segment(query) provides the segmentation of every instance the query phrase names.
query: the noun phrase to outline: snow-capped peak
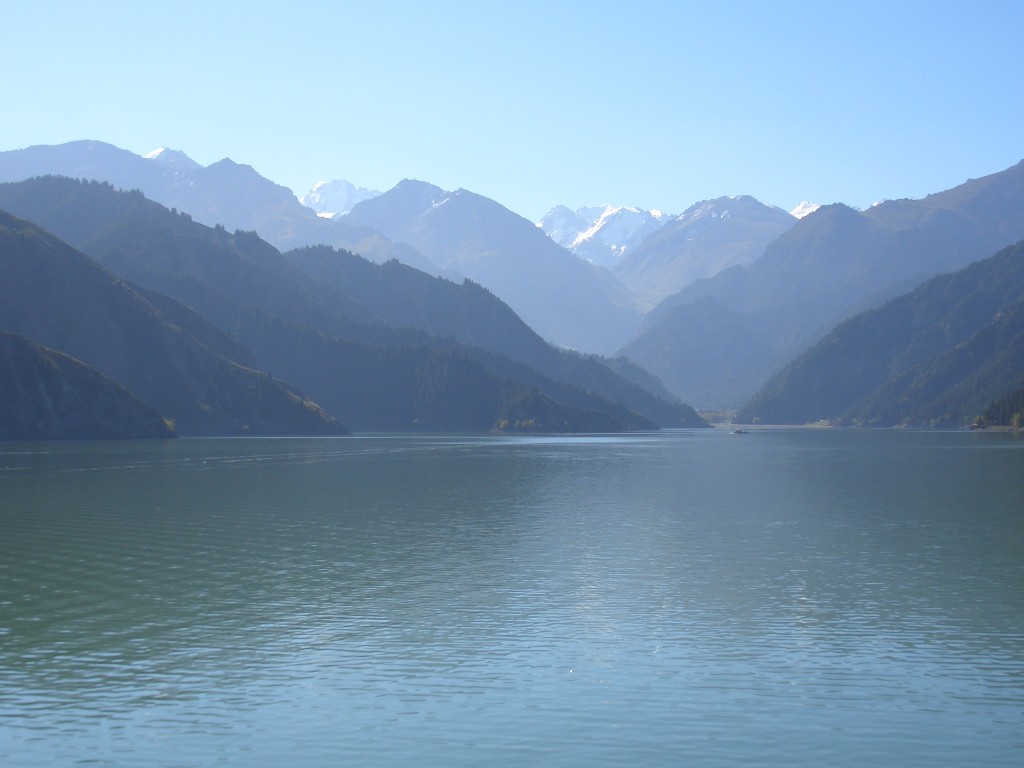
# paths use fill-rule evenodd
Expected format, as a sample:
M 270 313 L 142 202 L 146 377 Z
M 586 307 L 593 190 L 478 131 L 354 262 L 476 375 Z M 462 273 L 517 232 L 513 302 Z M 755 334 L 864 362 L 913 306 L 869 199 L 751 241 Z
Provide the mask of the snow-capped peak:
M 644 211 L 635 207 L 618 207 L 606 205 L 601 208 L 598 216 L 591 226 L 578 234 L 569 249 L 574 249 L 586 241 L 596 237 L 601 233 L 601 240 L 614 246 L 622 247 L 635 235 L 637 231 L 649 224 L 651 220 L 659 218 L 652 212 Z
M 610 267 L 627 252 L 637 245 L 649 234 L 659 228 L 668 218 L 660 211 L 648 211 L 634 207 L 606 205 L 580 208 L 574 211 L 564 206 L 556 206 L 537 225 L 553 240 L 582 258 L 605 267 Z
M 803 218 L 817 210 L 821 205 L 819 204 L 803 201 L 790 211 L 790 214 L 799 219 Z
M 607 225 L 610 219 L 625 208 L 606 205 L 601 207 L 599 215 L 588 228 L 578 233 L 570 246 L 570 250 L 576 248 L 584 241 L 592 238 Z
M 152 160 L 161 164 L 180 170 L 196 170 L 202 168 L 202 166 L 187 156 L 184 152 L 163 147 L 160 147 L 142 156 L 146 159 Z
M 356 186 L 344 179 L 337 179 L 332 181 L 321 181 L 316 183 L 307 194 L 299 198 L 302 204 L 316 211 L 318 216 L 328 218 L 347 213 L 359 202 L 378 196 L 381 192 Z

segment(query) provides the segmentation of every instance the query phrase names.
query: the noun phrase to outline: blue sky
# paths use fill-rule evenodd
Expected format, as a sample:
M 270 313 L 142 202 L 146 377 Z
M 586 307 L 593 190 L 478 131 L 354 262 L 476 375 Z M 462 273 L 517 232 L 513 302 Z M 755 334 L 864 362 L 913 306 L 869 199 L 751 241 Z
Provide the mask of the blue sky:
M 803 200 L 864 206 L 882 198 L 919 197 L 1009 167 L 1024 158 L 1024 2 L 650 2 L 632 5 L 600 2 L 279 2 L 33 2 L 5 8 L 5 37 L 0 53 L 5 79 L 0 151 L 91 137 L 141 154 L 161 145 L 183 150 L 204 165 L 228 156 L 301 193 L 320 179 L 345 178 L 358 185 L 386 189 L 406 177 L 481 193 L 536 221 L 552 205 L 634 205 L 677 213 L 700 199 L 744 193 L 788 209 Z

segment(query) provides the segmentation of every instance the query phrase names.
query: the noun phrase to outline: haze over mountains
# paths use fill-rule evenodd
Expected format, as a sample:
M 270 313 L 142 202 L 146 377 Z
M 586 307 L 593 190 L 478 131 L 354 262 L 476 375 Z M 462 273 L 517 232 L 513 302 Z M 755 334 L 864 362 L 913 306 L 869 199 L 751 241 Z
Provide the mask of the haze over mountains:
M 204 363 L 208 382 L 240 366 L 322 421 L 302 428 L 283 405 L 262 421 L 234 395 L 232 410 L 196 393 L 157 405 L 153 391 L 141 397 L 182 434 L 237 434 L 356 429 L 485 430 L 612 430 L 701 424 L 686 402 L 710 409 L 744 406 L 743 419 L 812 421 L 811 413 L 769 405 L 802 380 L 788 368 L 752 401 L 760 387 L 840 322 L 914 289 L 930 277 L 966 267 L 1024 238 L 1024 168 L 1020 165 L 920 200 L 887 201 L 868 210 L 803 204 L 791 214 L 742 194 L 699 202 L 675 217 L 628 207 L 554 208 L 538 226 L 482 195 L 408 179 L 382 194 L 339 181 L 317 185 L 301 203 L 291 191 L 228 159 L 203 168 L 183 153 L 165 148 L 144 158 L 100 142 L 88 141 L 0 153 L 0 182 L 0 207 L 53 233 L 118 277 L 156 312 L 208 350 L 217 362 Z M 970 420 L 993 402 L 1012 403 L 1016 358 L 1000 357 L 1001 375 L 978 351 L 997 339 L 1015 345 L 1010 322 L 1017 310 L 1006 304 L 998 324 L 990 317 L 972 331 L 990 339 L 956 355 L 940 344 L 946 373 L 916 387 L 898 382 L 924 373 L 908 363 L 875 365 L 889 376 L 861 395 L 872 403 L 823 406 L 822 393 L 796 395 L 822 418 L 856 424 L 936 424 Z M 141 396 L 126 376 L 60 346 L 13 296 L 0 330 L 69 353 Z M 12 218 L 6 248 L 48 236 Z M 66 297 L 55 321 L 89 326 L 94 323 Z M 19 338 L 19 354 L 50 360 L 48 370 L 71 370 Z M 916 328 L 954 312 L 948 308 L 913 320 Z M 944 391 L 946 384 L 982 393 L 974 399 Z M 41 176 L 100 179 L 113 185 L 77 182 Z M 955 346 L 970 341 L 930 331 Z M 570 350 L 619 355 L 603 358 Z

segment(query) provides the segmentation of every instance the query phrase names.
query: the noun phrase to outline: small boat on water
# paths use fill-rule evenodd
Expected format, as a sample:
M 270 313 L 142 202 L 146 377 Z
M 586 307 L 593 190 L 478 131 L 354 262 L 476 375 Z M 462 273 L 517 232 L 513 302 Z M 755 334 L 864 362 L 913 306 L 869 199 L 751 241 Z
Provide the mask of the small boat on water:
M 739 427 L 735 427 L 731 432 L 731 434 L 748 434 L 748 431 L 743 429 Z

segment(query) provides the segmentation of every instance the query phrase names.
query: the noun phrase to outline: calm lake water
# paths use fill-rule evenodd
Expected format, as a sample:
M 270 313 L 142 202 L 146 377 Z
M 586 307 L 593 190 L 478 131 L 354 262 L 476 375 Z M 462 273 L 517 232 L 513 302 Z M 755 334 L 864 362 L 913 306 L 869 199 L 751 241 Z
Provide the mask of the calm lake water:
M 1024 766 L 1024 438 L 1010 434 L 765 429 L 744 435 L 702 430 L 612 437 L 374 437 L 65 444 L 0 444 L 0 764 L 7 766 L 630 766 Z

